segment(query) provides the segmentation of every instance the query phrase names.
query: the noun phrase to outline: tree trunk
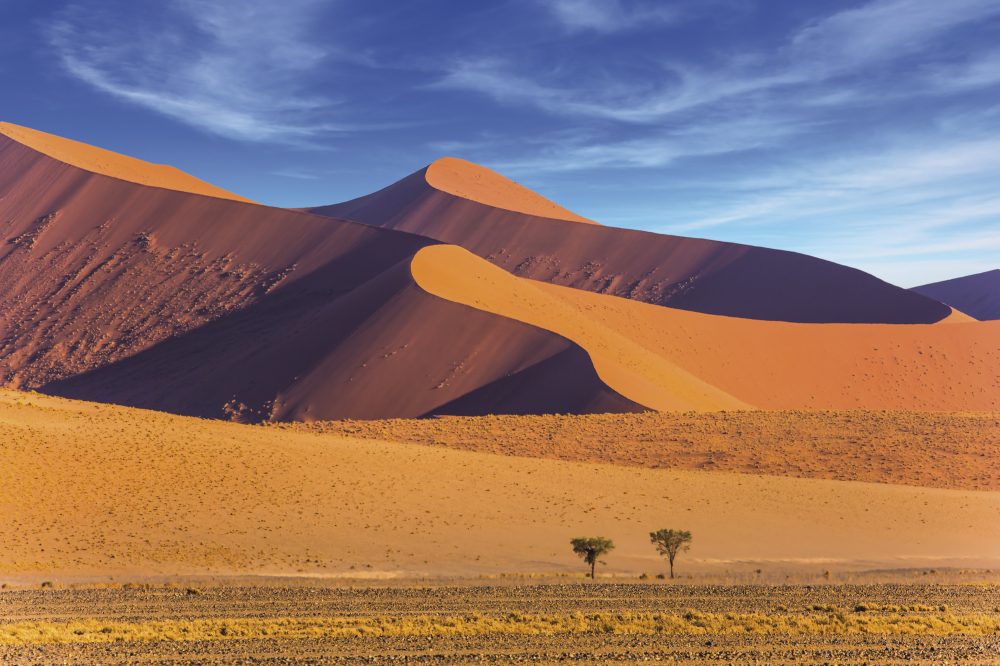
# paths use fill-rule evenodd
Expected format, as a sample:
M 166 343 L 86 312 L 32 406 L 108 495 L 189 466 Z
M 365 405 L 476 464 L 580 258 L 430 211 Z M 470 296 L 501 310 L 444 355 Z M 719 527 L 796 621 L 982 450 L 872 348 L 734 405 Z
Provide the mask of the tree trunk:
M 670 579 L 674 579 L 674 573 L 673 564 L 674 566 L 673 558 L 670 558 L 669 561 L 670 575 Z
M 596 561 L 595 561 L 591 563 L 591 579 L 595 581 L 595 575 Z

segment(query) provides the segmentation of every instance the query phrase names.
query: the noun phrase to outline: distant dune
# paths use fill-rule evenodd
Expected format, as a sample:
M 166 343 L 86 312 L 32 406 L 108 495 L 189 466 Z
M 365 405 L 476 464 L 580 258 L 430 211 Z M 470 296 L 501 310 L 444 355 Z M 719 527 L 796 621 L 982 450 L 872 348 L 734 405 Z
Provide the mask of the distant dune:
M 976 319 L 984 321 L 1000 319 L 1000 268 L 981 273 L 914 287 L 913 291 L 948 304 Z
M 885 568 L 999 567 L 1000 558 L 1000 494 L 774 476 L 642 468 L 514 457 L 209 421 L 0 390 L 0 483 L 5 517 L 0 523 L 0 569 L 4 583 L 99 576 L 101 581 L 203 573 L 352 576 L 362 578 L 583 571 L 569 548 L 570 537 L 600 533 L 616 540 L 606 572 L 656 573 L 665 569 L 646 536 L 651 529 L 673 527 L 693 530 L 694 546 L 677 561 L 682 573 L 766 570 L 771 576 L 783 572 Z
M 736 244 L 569 222 L 581 220 L 558 206 L 497 206 L 497 197 L 484 197 L 485 186 L 476 188 L 450 187 L 453 182 L 494 183 L 505 179 L 471 163 L 446 158 L 377 192 L 348 202 L 311 209 L 320 214 L 353 219 L 373 225 L 416 233 L 463 247 L 514 274 L 579 289 L 705 313 L 760 319 L 800 322 L 883 323 L 933 323 L 947 316 L 951 311 L 940 303 L 884 282 L 864 272 L 796 253 Z

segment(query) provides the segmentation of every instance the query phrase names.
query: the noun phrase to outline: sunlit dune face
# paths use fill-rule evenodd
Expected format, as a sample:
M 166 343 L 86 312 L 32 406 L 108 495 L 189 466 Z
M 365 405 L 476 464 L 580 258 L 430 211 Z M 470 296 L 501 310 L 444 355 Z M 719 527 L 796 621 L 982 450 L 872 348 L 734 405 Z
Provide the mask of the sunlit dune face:
M 71 140 L 13 124 L 0 122 L 0 134 L 63 163 L 88 171 L 137 184 L 237 201 L 254 203 L 250 200 L 200 180 L 171 166 L 151 163 Z
M 542 328 L 574 341 L 587 351 L 599 376 L 613 391 L 653 410 L 714 410 L 752 407 L 768 409 L 863 409 L 994 410 L 1000 407 L 1000 322 L 976 322 L 955 311 L 943 323 L 923 325 L 857 324 L 804 324 L 743 319 L 691 312 L 516 277 L 457 246 L 441 245 L 422 248 L 412 263 L 413 277 L 422 288 L 436 296 Z
M 586 311 L 543 291 L 541 283 L 514 276 L 458 246 L 436 244 L 418 252 L 411 265 L 414 278 L 423 289 L 440 297 L 551 331 L 576 343 L 587 351 L 597 373 L 608 386 L 626 398 L 651 409 L 739 409 L 748 405 L 688 373 L 669 360 L 637 344 L 619 332 L 590 319 Z M 615 298 L 598 294 L 598 300 Z
M 452 195 L 494 207 L 541 217 L 591 224 L 597 224 L 562 207 L 509 179 L 489 169 L 461 159 L 450 157 L 445 157 L 437 160 L 428 167 L 425 174 L 426 182 L 436 189 Z

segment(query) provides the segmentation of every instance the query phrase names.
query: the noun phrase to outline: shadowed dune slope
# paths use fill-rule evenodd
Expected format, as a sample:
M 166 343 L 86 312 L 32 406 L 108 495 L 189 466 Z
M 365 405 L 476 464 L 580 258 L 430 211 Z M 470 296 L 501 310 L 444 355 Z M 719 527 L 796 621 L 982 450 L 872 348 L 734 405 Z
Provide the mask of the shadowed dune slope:
M 567 545 L 570 537 L 602 533 L 618 545 L 608 560 L 608 571 L 662 572 L 664 564 L 649 544 L 648 531 L 666 525 L 692 530 L 696 541 L 682 560 L 685 572 L 767 566 L 769 570 L 1000 566 L 1000 493 L 752 475 L 641 468 L 505 456 L 210 421 L 0 390 L 0 572 L 4 580 L 52 580 L 90 575 L 125 577 L 203 573 L 316 574 L 359 576 L 493 574 L 503 572 L 582 572 L 583 567 Z
M 645 409 L 609 389 L 595 373 L 588 355 L 564 338 L 547 331 L 432 296 L 413 283 L 407 259 L 342 296 L 291 292 L 276 296 L 111 365 L 45 387 L 45 391 L 72 397 L 97 396 L 103 401 L 209 417 L 225 416 L 240 421 L 358 418 L 383 418 L 399 415 L 567 412 L 579 413 L 636 411 Z M 495 384 L 514 385 L 508 390 L 496 391 Z
M 925 285 L 914 287 L 913 291 L 950 305 L 972 317 L 983 321 L 1000 319 L 1000 269 L 995 269 L 990 271 Z
M 154 164 L 61 137 L 5 122 L 0 122 L 0 134 L 49 156 L 68 165 L 122 180 L 155 187 L 245 202 L 250 200 L 207 183 L 168 165 Z
M 950 309 L 936 301 L 889 284 L 860 271 L 801 254 L 729 243 L 569 222 L 534 208 L 505 209 L 495 204 L 504 197 L 483 195 L 499 176 L 484 178 L 485 169 L 451 159 L 433 164 L 378 192 L 344 203 L 311 209 L 316 213 L 357 220 L 367 224 L 413 232 L 465 248 L 516 275 L 595 292 L 693 311 L 756 319 L 807 322 L 935 323 L 949 315 Z M 478 182 L 476 197 L 456 196 L 437 174 L 447 172 L 457 181 L 462 170 L 473 171 L 463 179 Z
M 0 379 L 5 385 L 197 415 L 245 420 L 358 417 L 417 416 L 440 409 L 496 382 L 518 386 L 518 391 L 486 390 L 454 407 L 455 413 L 584 411 L 633 411 L 643 408 L 611 391 L 599 380 L 586 353 L 559 335 L 430 296 L 413 284 L 408 265 L 416 250 L 434 241 L 419 236 L 296 212 L 145 186 L 70 166 L 6 136 L 0 136 Z
M 518 278 L 488 264 L 458 246 L 439 245 L 423 248 L 412 262 L 419 285 L 441 297 L 551 330 L 589 350 L 599 376 L 619 393 L 653 409 L 727 409 L 751 406 L 768 409 L 841 409 L 1000 410 L 1000 322 L 944 322 L 928 325 L 795 324 L 716 316 L 684 311 Z

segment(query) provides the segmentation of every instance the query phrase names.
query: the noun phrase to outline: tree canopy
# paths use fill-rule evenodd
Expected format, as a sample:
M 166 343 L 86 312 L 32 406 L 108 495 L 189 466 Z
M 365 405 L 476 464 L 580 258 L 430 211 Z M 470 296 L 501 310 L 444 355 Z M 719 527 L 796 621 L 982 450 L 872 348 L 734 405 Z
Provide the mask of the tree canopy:
M 656 548 L 659 554 L 668 558 L 670 571 L 670 578 L 674 579 L 674 561 L 677 554 L 683 550 L 688 550 L 692 541 L 692 535 L 690 531 L 682 530 L 668 529 L 664 528 L 650 533 L 650 538 L 651 542 Z
M 580 556 L 591 568 L 590 576 L 593 579 L 595 575 L 596 564 L 600 558 L 615 548 L 613 541 L 604 537 L 578 537 L 571 540 L 571 544 L 574 553 Z

